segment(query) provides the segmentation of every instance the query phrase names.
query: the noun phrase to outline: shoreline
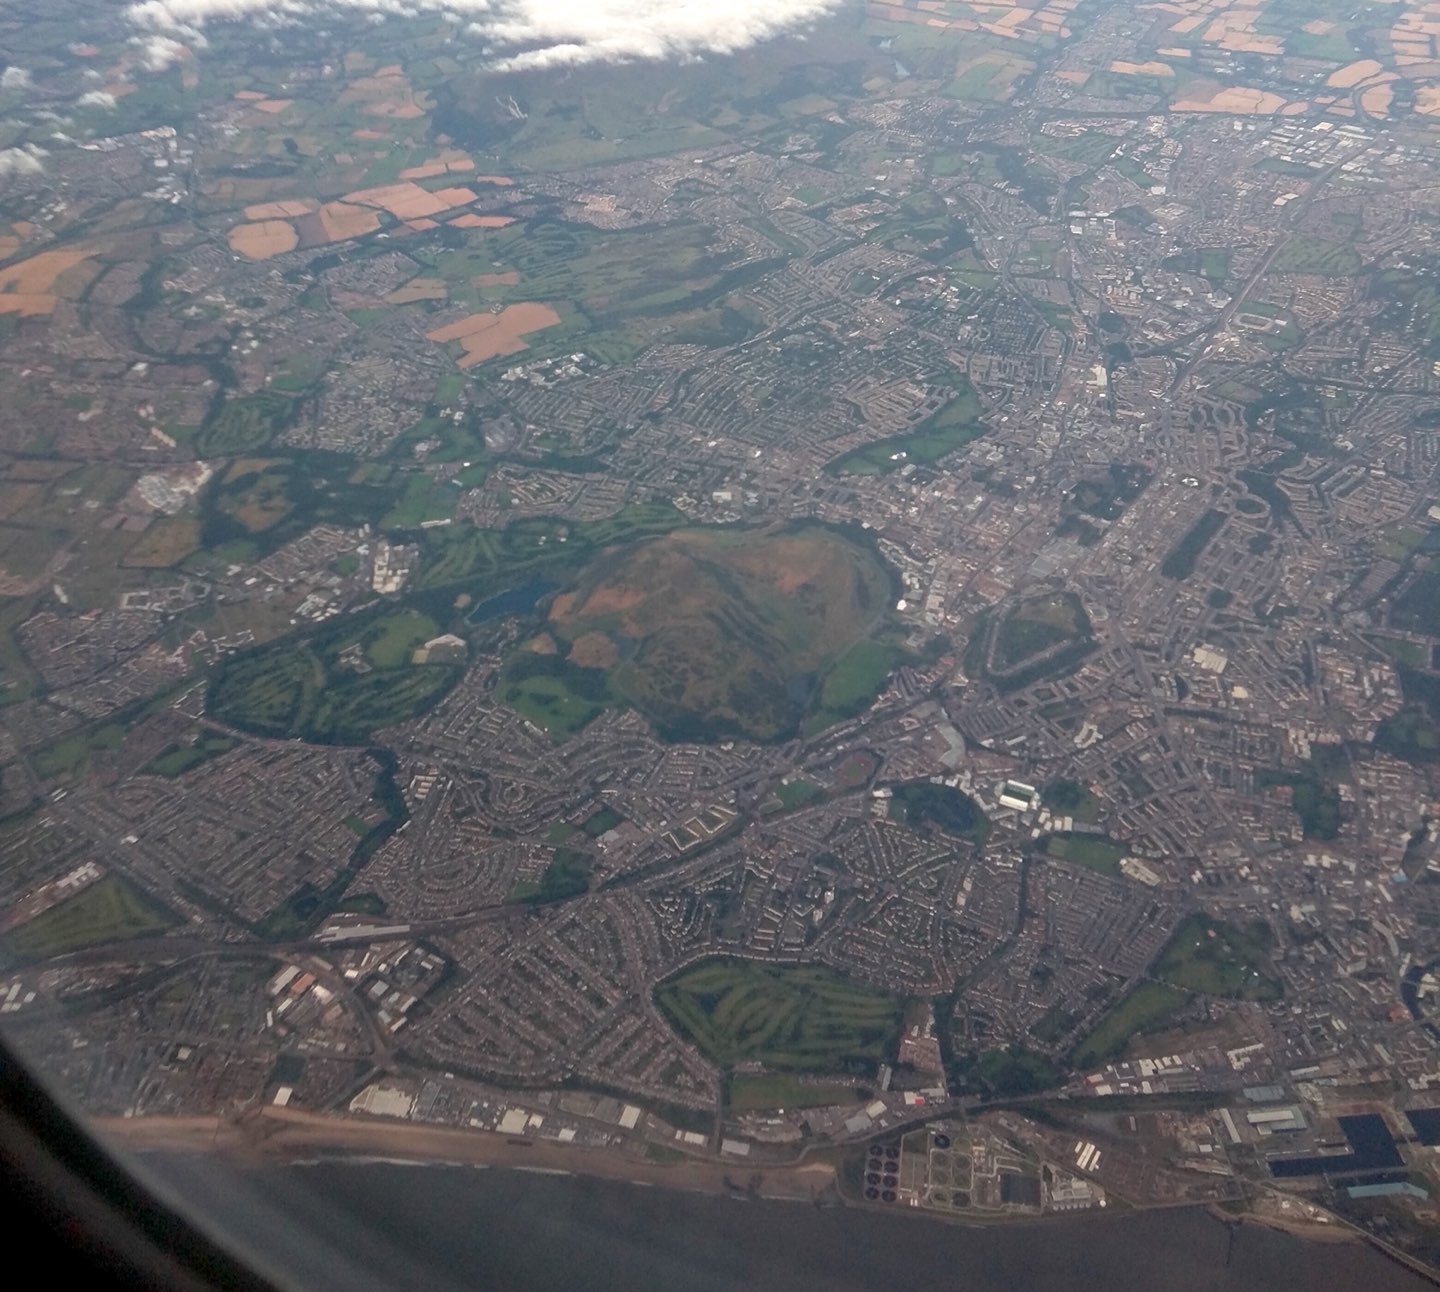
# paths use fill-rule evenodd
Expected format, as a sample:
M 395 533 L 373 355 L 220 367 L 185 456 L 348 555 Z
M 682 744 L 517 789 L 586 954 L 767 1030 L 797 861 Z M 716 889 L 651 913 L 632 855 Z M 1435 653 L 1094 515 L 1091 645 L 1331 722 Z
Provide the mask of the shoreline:
M 90 1124 L 103 1141 L 130 1153 L 165 1152 L 219 1154 L 242 1166 L 299 1165 L 320 1160 L 387 1160 L 403 1164 L 509 1168 L 536 1173 L 578 1175 L 688 1192 L 821 1204 L 828 1194 L 837 1206 L 841 1201 L 835 1167 L 823 1161 L 784 1166 L 698 1160 L 661 1162 L 601 1149 L 537 1140 L 521 1140 L 482 1130 L 330 1116 L 298 1110 L 265 1107 L 234 1121 L 212 1116 L 91 1119 Z
M 900 1215 L 970 1228 L 1007 1229 L 1077 1219 L 1076 1213 L 1037 1215 L 959 1215 L 911 1207 L 871 1205 L 844 1195 L 835 1164 L 825 1161 L 763 1165 L 702 1159 L 662 1162 L 605 1149 L 510 1137 L 483 1130 L 341 1116 L 265 1106 L 231 1121 L 214 1115 L 92 1119 L 91 1124 L 103 1140 L 130 1153 L 218 1154 L 239 1167 L 391 1164 L 417 1167 L 438 1166 L 509 1169 L 529 1174 L 576 1176 L 700 1195 L 850 1208 L 872 1214 Z M 1365 1243 L 1368 1237 L 1345 1224 L 1326 1225 L 1295 1218 L 1252 1212 L 1237 1216 L 1202 1202 L 1119 1208 L 1087 1217 L 1092 1221 L 1114 1220 L 1145 1212 L 1201 1209 L 1225 1223 L 1260 1225 L 1315 1244 Z

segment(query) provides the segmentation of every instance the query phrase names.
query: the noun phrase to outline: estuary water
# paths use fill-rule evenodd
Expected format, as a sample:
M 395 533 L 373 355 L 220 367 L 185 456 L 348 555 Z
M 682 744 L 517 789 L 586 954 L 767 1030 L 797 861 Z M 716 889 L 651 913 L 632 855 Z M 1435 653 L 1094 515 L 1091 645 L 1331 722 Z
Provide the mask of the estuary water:
M 515 1292 L 908 1292 L 913 1288 L 966 1292 L 1165 1292 L 1420 1292 L 1432 1285 L 1360 1244 L 1316 1244 L 1251 1225 L 1229 1226 L 1196 1208 L 1077 1218 L 1037 1225 L 975 1229 L 914 1216 L 780 1202 L 746 1201 L 570 1176 L 456 1166 L 334 1162 L 235 1174 L 203 1158 L 166 1158 L 149 1163 L 202 1212 L 227 1216 L 226 1227 L 285 1283 L 319 1291 L 381 1288 Z

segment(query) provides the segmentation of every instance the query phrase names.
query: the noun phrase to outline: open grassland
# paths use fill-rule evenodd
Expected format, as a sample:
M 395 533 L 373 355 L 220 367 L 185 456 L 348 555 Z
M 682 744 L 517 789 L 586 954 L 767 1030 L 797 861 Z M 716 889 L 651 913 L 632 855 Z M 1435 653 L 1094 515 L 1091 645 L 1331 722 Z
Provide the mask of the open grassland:
M 895 998 L 853 983 L 822 966 L 780 966 L 717 957 L 695 964 L 657 987 L 656 999 L 673 1024 L 696 1043 L 708 1057 L 726 1068 L 743 1061 L 758 1061 L 772 1068 L 795 1072 L 826 1072 L 858 1067 L 868 1070 L 888 1055 L 899 1034 L 902 1004 Z
M 1085 822 L 1093 822 L 1099 818 L 1101 807 L 1099 801 L 1085 785 L 1073 780 L 1061 779 L 1049 783 L 1042 789 L 1042 801 L 1051 812 L 1060 816 L 1070 816 Z
M 1155 977 L 1178 988 L 1210 995 L 1256 1000 L 1277 1000 L 1281 993 L 1281 981 L 1263 972 L 1268 961 L 1271 936 L 1269 929 L 1262 924 L 1242 929 L 1197 913 L 1184 921 L 1176 931 L 1155 966 Z
M 1044 851 L 1048 856 L 1085 866 L 1098 872 L 1113 877 L 1120 876 L 1120 860 L 1129 854 L 1124 846 L 1104 836 L 1081 833 L 1055 833 L 1045 840 Z
M 910 465 L 928 466 L 983 435 L 987 428 L 978 420 L 981 409 L 979 398 L 967 387 L 913 430 L 858 447 L 830 461 L 825 467 L 826 473 L 876 475 L 886 474 Z
M 175 923 L 174 915 L 153 898 L 119 875 L 109 874 L 0 938 L 5 950 L 20 960 L 40 960 L 89 946 L 157 933 Z
M 1071 594 L 1045 592 L 1026 599 L 1001 614 L 983 613 L 972 627 L 965 655 L 967 671 L 990 680 L 1002 693 L 1012 693 L 1045 678 L 1063 677 L 1074 671 L 1095 648 L 1090 622 L 1079 600 Z
M 120 749 L 125 739 L 125 725 L 118 721 L 91 726 L 65 736 L 35 751 L 30 757 L 31 767 L 41 779 L 69 782 L 80 781 L 89 770 L 92 758 L 99 754 L 114 753 Z
M 732 1077 L 729 1087 L 727 1106 L 735 1112 L 775 1109 L 793 1110 L 858 1102 L 860 1096 L 855 1088 L 835 1082 L 810 1082 L 785 1074 L 745 1074 Z
M 1117 1006 L 1105 1015 L 1072 1055 L 1072 1064 L 1082 1071 L 1092 1069 L 1124 1054 L 1134 1036 L 1159 1029 L 1176 1015 L 1191 999 L 1186 992 L 1162 983 L 1148 982 L 1141 984 Z
M 161 518 L 151 524 L 122 558 L 121 564 L 135 568 L 167 568 L 178 563 L 200 546 L 200 522 L 193 517 L 175 516 Z
M 179 743 L 168 746 L 142 768 L 143 772 L 162 776 L 172 779 L 236 748 L 240 742 L 235 738 L 216 731 L 206 731 L 189 743 Z
M 1089 621 L 1077 598 L 1068 592 L 1026 598 L 1001 620 L 996 629 L 990 659 L 992 672 L 1007 673 L 1064 643 L 1085 638 L 1089 632 Z
M 673 739 L 778 738 L 794 732 L 810 710 L 825 711 L 823 678 L 887 614 L 890 576 L 872 551 L 827 528 L 803 526 L 784 532 L 688 530 L 605 555 L 552 604 L 545 636 L 523 644 L 508 660 L 500 694 L 533 720 L 557 732 L 572 730 L 610 703 L 629 703 L 645 714 L 663 734 Z M 847 680 L 840 699 L 850 701 L 859 681 L 883 681 L 875 659 Z
M 1271 265 L 1271 272 L 1326 276 L 1352 276 L 1360 272 L 1362 265 L 1360 255 L 1352 246 L 1312 237 L 1292 236 L 1281 248 Z

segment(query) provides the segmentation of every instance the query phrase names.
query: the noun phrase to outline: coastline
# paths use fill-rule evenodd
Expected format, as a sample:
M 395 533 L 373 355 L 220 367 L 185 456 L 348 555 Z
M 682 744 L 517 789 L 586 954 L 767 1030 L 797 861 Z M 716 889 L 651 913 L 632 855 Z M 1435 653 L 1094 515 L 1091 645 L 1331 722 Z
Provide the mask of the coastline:
M 213 1116 L 94 1118 L 90 1123 L 102 1140 L 131 1153 L 219 1154 L 242 1166 L 297 1164 L 319 1158 L 386 1160 L 415 1165 L 436 1164 L 500 1168 L 583 1176 L 696 1193 L 818 1203 L 828 1197 L 838 1202 L 836 1170 L 828 1161 L 779 1166 L 691 1159 L 680 1162 L 659 1162 L 606 1150 L 540 1140 L 523 1141 L 488 1131 L 336 1116 L 267 1106 L 233 1121 Z
M 975 1292 L 1004 1292 L 1018 1284 L 1041 1286 L 1086 1271 L 1076 1289 L 1104 1289 L 1123 1279 L 1138 1251 L 1163 1277 L 1154 1282 L 1157 1292 L 1205 1292 L 1210 1274 L 1224 1269 L 1238 1292 L 1280 1292 L 1297 1270 L 1342 1292 L 1435 1287 L 1435 1277 L 1342 1223 L 1327 1228 L 1290 1215 L 1233 1215 L 1199 1203 L 1026 1217 L 950 1218 L 918 1207 L 869 1205 L 841 1195 L 835 1162 L 753 1168 L 727 1161 L 657 1162 L 605 1149 L 516 1140 L 485 1131 L 265 1108 L 236 1117 L 98 1118 L 94 1128 L 169 1196 L 230 1225 L 232 1243 L 260 1254 L 308 1261 L 305 1284 L 327 1292 L 372 1292 L 400 1287 L 455 1292 L 480 1284 L 533 1292 L 575 1292 L 574 1250 L 589 1253 L 585 1287 L 593 1292 L 625 1292 L 642 1285 L 688 1286 L 694 1292 L 880 1292 L 907 1268 L 917 1279 L 962 1258 L 975 1276 Z M 896 1216 L 939 1224 L 893 1224 Z
M 483 1130 L 327 1114 L 265 1105 L 233 1120 L 210 1115 L 93 1119 L 92 1124 L 102 1139 L 130 1153 L 215 1154 L 242 1168 L 328 1164 L 431 1166 L 510 1169 L 528 1174 L 574 1176 L 692 1194 L 848 1208 L 873 1214 L 900 1215 L 966 1228 L 1005 1229 L 1039 1226 L 1076 1218 L 1076 1213 L 1037 1215 L 948 1214 L 916 1208 L 868 1204 L 842 1193 L 835 1164 L 826 1160 L 777 1165 L 693 1158 L 668 1163 L 610 1150 L 544 1140 L 523 1140 Z M 1203 1210 L 1224 1223 L 1256 1225 L 1311 1242 L 1353 1244 L 1367 1242 L 1369 1237 L 1342 1223 L 1323 1223 L 1264 1210 L 1233 1215 L 1212 1205 L 1186 1202 L 1122 1207 L 1087 1216 L 1093 1222 L 1146 1212 Z

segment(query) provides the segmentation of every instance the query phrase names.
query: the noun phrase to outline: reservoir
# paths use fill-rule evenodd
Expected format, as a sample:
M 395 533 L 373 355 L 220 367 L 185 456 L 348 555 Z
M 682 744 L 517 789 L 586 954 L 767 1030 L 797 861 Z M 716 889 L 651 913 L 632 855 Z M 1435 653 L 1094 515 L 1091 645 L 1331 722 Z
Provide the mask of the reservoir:
M 491 597 L 477 604 L 467 617 L 467 622 L 476 624 L 508 615 L 523 614 L 533 610 L 540 599 L 555 589 L 557 585 L 542 579 L 534 579 L 518 587 Z

